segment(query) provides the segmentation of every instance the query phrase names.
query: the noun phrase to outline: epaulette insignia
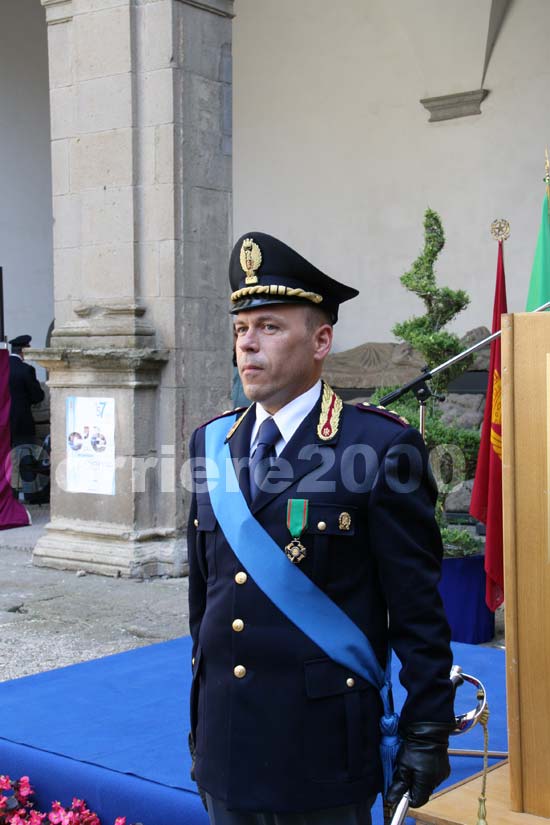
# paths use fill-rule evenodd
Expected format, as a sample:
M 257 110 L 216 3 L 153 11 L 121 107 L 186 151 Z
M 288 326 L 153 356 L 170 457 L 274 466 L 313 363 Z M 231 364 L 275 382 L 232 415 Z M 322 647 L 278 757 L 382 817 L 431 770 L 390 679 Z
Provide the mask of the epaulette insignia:
M 324 441 L 330 440 L 337 434 L 343 406 L 342 400 L 332 389 L 327 383 L 323 382 L 323 388 L 320 417 L 317 427 L 317 433 L 319 438 Z
M 408 420 L 395 411 L 389 410 L 385 407 L 381 405 L 376 405 L 369 402 L 362 402 L 355 405 L 357 408 L 363 411 L 375 412 L 382 415 L 387 418 L 394 421 L 404 427 L 411 426 Z
M 244 409 L 244 411 L 231 427 L 226 436 L 226 442 L 231 438 L 246 416 L 247 414 L 254 405 L 252 404 L 246 408 L 238 408 L 231 412 L 240 412 Z
M 239 413 L 243 412 L 248 410 L 250 408 L 244 407 L 238 407 L 231 410 L 226 410 L 222 412 L 200 425 L 200 429 L 201 428 L 205 427 L 212 422 L 225 417 L 232 414 Z

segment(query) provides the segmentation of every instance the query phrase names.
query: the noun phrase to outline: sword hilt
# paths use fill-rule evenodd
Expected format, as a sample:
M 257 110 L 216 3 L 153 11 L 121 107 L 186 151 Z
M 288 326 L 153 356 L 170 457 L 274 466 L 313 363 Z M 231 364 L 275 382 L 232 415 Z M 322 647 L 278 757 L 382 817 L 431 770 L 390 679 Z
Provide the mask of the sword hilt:
M 408 811 L 409 807 L 409 792 L 407 791 L 403 796 L 397 806 L 392 817 L 390 825 L 403 825 L 407 816 Z
M 476 698 L 477 702 L 476 707 L 466 713 L 455 716 L 455 727 L 451 735 L 461 734 L 471 729 L 479 721 L 483 718 L 483 714 L 487 712 L 486 692 L 484 686 L 479 680 L 472 676 L 463 672 L 460 666 L 454 665 L 451 670 L 449 678 L 453 686 L 454 692 L 465 682 L 472 684 L 477 688 Z M 403 825 L 407 816 L 410 800 L 409 794 L 407 791 L 403 796 L 395 809 L 391 820 L 390 825 Z

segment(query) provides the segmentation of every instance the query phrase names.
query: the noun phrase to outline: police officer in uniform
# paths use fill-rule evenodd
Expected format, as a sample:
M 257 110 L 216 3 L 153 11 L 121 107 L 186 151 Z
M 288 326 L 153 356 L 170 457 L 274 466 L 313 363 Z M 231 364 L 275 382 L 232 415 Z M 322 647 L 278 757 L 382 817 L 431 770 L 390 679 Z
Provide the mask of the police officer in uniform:
M 21 335 L 9 341 L 11 352 L 9 360 L 9 389 L 11 398 L 10 419 L 11 438 L 12 446 L 30 443 L 34 442 L 35 426 L 31 406 L 44 400 L 44 393 L 36 377 L 35 369 L 24 361 L 24 349 L 29 347 L 32 339 L 30 335 Z
M 400 678 L 408 693 L 398 725 L 401 743 L 386 802 L 394 806 L 408 789 L 414 808 L 424 804 L 435 787 L 448 776 L 447 738 L 455 723 L 452 704 L 450 635 L 437 588 L 443 549 L 434 516 L 436 490 L 421 436 L 396 415 L 371 405 L 346 405 L 321 378 L 323 362 L 329 352 L 340 303 L 356 296 L 358 291 L 330 278 L 281 241 L 253 231 L 237 241 L 230 260 L 231 310 L 234 317 L 238 368 L 250 407 L 215 419 L 194 432 L 189 449 L 196 473 L 188 533 L 190 625 L 193 642 L 193 683 L 191 697 L 191 741 L 194 754 L 194 777 L 205 796 L 212 825 L 369 825 L 371 803 L 382 789 L 380 742 L 381 693 L 363 673 L 347 665 L 355 647 L 347 641 L 348 624 L 369 641 L 379 668 L 385 668 L 389 643 L 401 662 Z M 227 480 L 220 460 L 216 482 L 203 482 L 216 451 L 225 452 L 237 478 Z M 327 614 L 346 625 L 342 637 Z

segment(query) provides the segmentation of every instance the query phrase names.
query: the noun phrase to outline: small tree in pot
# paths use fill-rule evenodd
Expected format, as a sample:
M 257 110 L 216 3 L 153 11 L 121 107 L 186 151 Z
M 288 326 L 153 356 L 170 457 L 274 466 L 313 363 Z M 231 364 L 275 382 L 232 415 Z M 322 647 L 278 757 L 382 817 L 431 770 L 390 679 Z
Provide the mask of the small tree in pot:
M 432 368 L 458 354 L 462 348 L 459 337 L 443 328 L 469 305 L 470 299 L 465 290 L 453 290 L 448 287 L 441 287 L 437 284 L 434 265 L 445 244 L 445 238 L 440 216 L 434 211 L 427 208 L 424 218 L 424 248 L 413 264 L 410 270 L 401 276 L 401 283 L 422 300 L 426 308 L 425 315 L 415 317 L 395 325 L 392 331 L 394 335 L 408 343 L 424 357 L 428 368 Z M 466 359 L 434 377 L 431 382 L 434 393 L 442 392 L 451 380 L 463 372 L 470 364 L 472 360 Z
M 481 542 L 467 530 L 445 525 L 443 514 L 443 502 L 453 483 L 474 476 L 480 437 L 479 431 L 445 425 L 441 419 L 442 415 L 437 396 L 471 364 L 471 358 L 462 360 L 452 367 L 437 374 L 430 382 L 434 396 L 430 400 L 425 433 L 426 445 L 434 464 L 437 458 L 436 476 L 440 487 L 436 513 L 441 529 L 445 557 L 441 591 L 454 639 L 458 641 L 473 642 L 487 641 L 493 636 L 494 618 L 485 605 L 483 560 L 480 554 Z M 409 270 L 400 278 L 403 285 L 422 300 L 426 308 L 425 314 L 397 324 L 392 330 L 395 335 L 408 343 L 424 357 L 428 369 L 433 368 L 461 352 L 462 346 L 459 337 L 443 328 L 469 305 L 467 292 L 438 286 L 434 269 L 434 264 L 445 243 L 444 232 L 439 214 L 427 208 L 424 218 L 424 248 Z M 418 403 L 411 393 L 396 402 L 395 408 L 415 426 L 419 425 Z M 389 393 L 390 388 L 377 390 L 374 401 Z
M 469 305 L 470 299 L 466 292 L 439 286 L 436 279 L 435 263 L 445 244 L 445 237 L 441 219 L 436 212 L 428 208 L 424 216 L 424 247 L 410 269 L 401 276 L 402 284 L 422 300 L 426 309 L 426 313 L 396 324 L 392 331 L 394 335 L 408 343 L 423 356 L 430 370 L 462 351 L 462 345 L 458 336 L 444 327 Z M 449 555 L 468 555 L 479 551 L 480 542 L 460 529 L 446 527 L 442 522 L 443 502 L 454 482 L 474 477 L 480 436 L 478 431 L 444 424 L 437 394 L 445 390 L 451 380 L 466 370 L 471 363 L 471 357 L 437 374 L 430 382 L 434 397 L 430 399 L 425 434 L 426 444 L 433 461 L 437 459 L 437 472 L 440 494 L 438 506 L 438 519 L 442 528 L 442 537 Z M 395 407 L 414 426 L 419 427 L 418 403 L 410 393 L 396 402 Z M 391 388 L 380 388 L 375 395 L 375 401 L 388 393 Z

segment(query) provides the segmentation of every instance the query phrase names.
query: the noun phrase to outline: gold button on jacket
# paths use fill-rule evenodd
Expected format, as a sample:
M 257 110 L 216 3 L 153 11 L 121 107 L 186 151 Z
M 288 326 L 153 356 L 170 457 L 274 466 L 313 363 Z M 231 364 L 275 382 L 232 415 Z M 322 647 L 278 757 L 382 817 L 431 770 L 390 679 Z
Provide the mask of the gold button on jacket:
M 236 583 L 241 585 L 245 583 L 246 583 L 248 577 L 246 573 L 242 571 L 239 571 L 235 576 L 235 581 Z
M 241 679 L 245 677 L 246 673 L 246 669 L 245 667 L 241 665 L 237 665 L 234 669 L 234 674 L 236 678 Z
M 241 619 L 235 619 L 232 623 L 232 629 L 236 632 L 241 632 L 244 628 L 244 621 Z

